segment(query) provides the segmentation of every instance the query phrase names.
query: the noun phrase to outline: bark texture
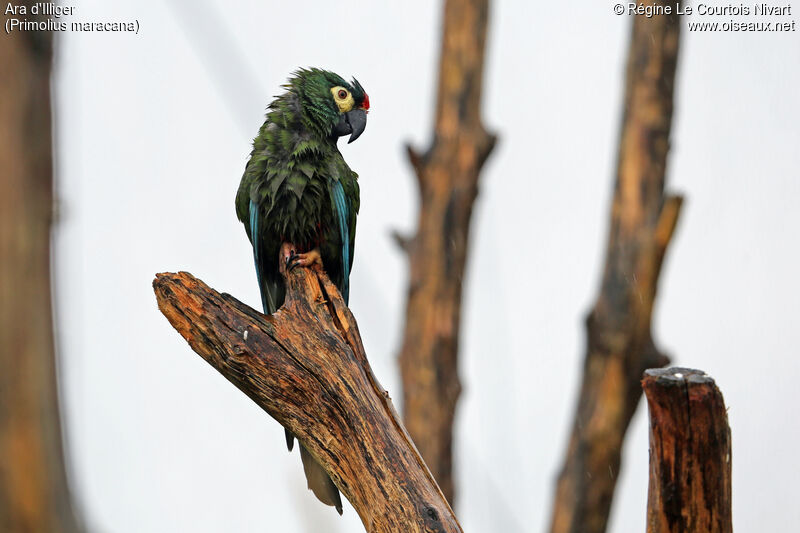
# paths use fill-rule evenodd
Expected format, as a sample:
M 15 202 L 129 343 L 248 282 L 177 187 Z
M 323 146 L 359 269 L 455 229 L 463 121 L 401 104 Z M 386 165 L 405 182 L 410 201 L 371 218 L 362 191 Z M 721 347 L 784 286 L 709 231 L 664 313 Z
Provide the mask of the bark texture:
M 46 32 L 15 32 L 1 37 L 0 52 L 0 531 L 11 533 L 74 533 L 78 528 L 70 503 L 62 451 L 52 323 L 50 272 L 50 232 L 53 215 L 53 202 L 50 79 L 52 52 L 51 34 Z
M 623 439 L 641 395 L 640 379 L 645 369 L 667 365 L 669 359 L 654 346 L 651 334 L 651 318 L 662 261 L 676 224 L 682 201 L 681 197 L 665 195 L 665 173 L 673 106 L 673 92 L 679 40 L 679 21 L 676 15 L 651 17 L 635 16 L 627 65 L 625 101 L 604 274 L 597 300 L 587 319 L 587 346 L 581 388 L 564 465 L 557 482 L 551 525 L 551 533 L 600 533 L 605 531 L 620 465 Z
M 664 370 L 648 370 L 641 382 L 648 404 L 650 419 L 650 473 L 648 497 L 647 533 L 731 533 L 731 437 L 724 400 L 713 379 L 701 371 L 683 368 L 672 368 Z
M 196 352 L 268 413 L 293 433 L 328 473 L 338 488 L 353 505 L 369 533 L 408 532 L 461 533 L 457 519 L 396 414 L 388 394 L 380 385 L 370 369 L 355 320 L 335 287 L 319 267 L 298 268 L 286 275 L 287 295 L 283 307 L 272 316 L 264 316 L 229 295 L 218 293 L 187 273 L 159 274 L 153 282 L 160 310 Z
M 410 273 L 403 343 L 399 358 L 403 384 L 403 407 L 406 426 L 446 496 L 452 502 L 454 498 L 452 470 L 452 431 L 456 405 L 461 388 L 458 376 L 458 340 L 460 325 L 462 288 L 472 207 L 477 194 L 480 170 L 495 144 L 495 137 L 486 132 L 481 122 L 481 94 L 489 2 L 485 0 L 446 0 L 433 142 L 423 155 L 408 146 L 408 154 L 417 178 L 420 195 L 420 205 L 417 234 L 411 238 L 396 237 L 408 254 Z

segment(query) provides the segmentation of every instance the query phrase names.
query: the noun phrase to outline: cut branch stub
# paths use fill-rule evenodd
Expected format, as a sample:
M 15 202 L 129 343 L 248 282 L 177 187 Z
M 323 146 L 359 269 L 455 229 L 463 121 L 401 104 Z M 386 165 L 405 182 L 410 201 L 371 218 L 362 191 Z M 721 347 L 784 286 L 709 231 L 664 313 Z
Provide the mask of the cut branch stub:
M 272 316 L 265 316 L 226 294 L 220 294 L 186 272 L 158 274 L 153 284 L 160 310 L 196 352 L 280 423 L 292 431 L 328 473 L 359 514 L 368 532 L 460 532 L 461 528 L 443 495 L 401 423 L 388 397 L 369 367 L 355 320 L 335 287 L 319 267 L 297 269 L 285 275 L 287 290 L 285 305 Z
M 647 533 L 675 533 L 686 532 L 709 533 L 728 533 L 732 532 L 731 515 L 731 439 L 723 397 L 712 378 L 701 371 L 683 368 L 647 370 L 642 381 L 650 416 L 650 475 L 648 496 Z

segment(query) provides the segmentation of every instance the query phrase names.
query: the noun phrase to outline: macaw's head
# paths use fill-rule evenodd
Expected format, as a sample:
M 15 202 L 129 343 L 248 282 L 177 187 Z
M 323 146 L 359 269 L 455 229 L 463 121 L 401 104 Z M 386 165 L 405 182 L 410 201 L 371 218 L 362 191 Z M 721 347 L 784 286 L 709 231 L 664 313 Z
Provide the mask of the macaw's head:
M 298 70 L 290 82 L 300 99 L 307 125 L 321 134 L 334 139 L 346 135 L 350 135 L 348 143 L 355 141 L 363 132 L 366 126 L 367 115 L 370 105 L 368 96 L 355 77 L 350 84 L 337 74 L 314 68 Z

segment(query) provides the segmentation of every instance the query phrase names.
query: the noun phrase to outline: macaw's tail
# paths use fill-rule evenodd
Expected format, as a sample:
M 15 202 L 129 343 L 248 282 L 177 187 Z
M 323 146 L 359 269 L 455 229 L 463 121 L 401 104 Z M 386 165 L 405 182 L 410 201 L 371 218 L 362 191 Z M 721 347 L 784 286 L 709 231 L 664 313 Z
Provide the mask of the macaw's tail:
M 262 298 L 262 303 L 265 313 L 270 315 L 276 312 L 284 302 L 285 294 L 284 284 L 274 268 L 269 268 L 264 259 L 261 248 L 259 207 L 251 199 L 250 206 L 250 216 L 249 220 L 250 236 L 253 247 L 256 271 Z M 339 514 L 343 513 L 341 498 L 337 488 L 323 468 L 300 442 L 300 452 L 308 487 L 320 501 L 330 506 L 334 506 Z M 295 437 L 289 430 L 285 428 L 285 436 L 288 449 L 292 451 Z
M 324 469 L 311 455 L 301 443 L 300 446 L 300 452 L 308 487 L 315 495 L 319 500 L 328 505 L 334 506 L 339 514 L 342 515 L 343 509 L 340 494 L 337 488 Z M 292 432 L 284 427 L 287 447 L 289 451 L 292 451 L 295 437 Z
M 336 486 L 323 468 L 304 447 L 300 442 L 300 453 L 308 486 L 319 500 L 328 505 L 334 506 L 339 514 L 342 515 L 343 509 L 340 494 Z

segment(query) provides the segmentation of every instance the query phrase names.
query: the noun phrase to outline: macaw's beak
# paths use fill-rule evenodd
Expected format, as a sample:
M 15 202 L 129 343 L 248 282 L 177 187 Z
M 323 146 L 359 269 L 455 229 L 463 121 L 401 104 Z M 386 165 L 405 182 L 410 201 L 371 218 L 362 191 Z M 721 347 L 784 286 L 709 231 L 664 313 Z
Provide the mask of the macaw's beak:
M 345 114 L 346 120 L 350 125 L 352 130 L 351 135 L 348 141 L 348 144 L 353 142 L 365 131 L 367 120 L 367 114 L 365 110 L 361 108 L 357 108 Z
M 353 142 L 362 134 L 366 127 L 367 118 L 365 109 L 358 108 L 342 114 L 339 121 L 333 129 L 333 134 L 337 136 L 350 135 L 348 144 Z

